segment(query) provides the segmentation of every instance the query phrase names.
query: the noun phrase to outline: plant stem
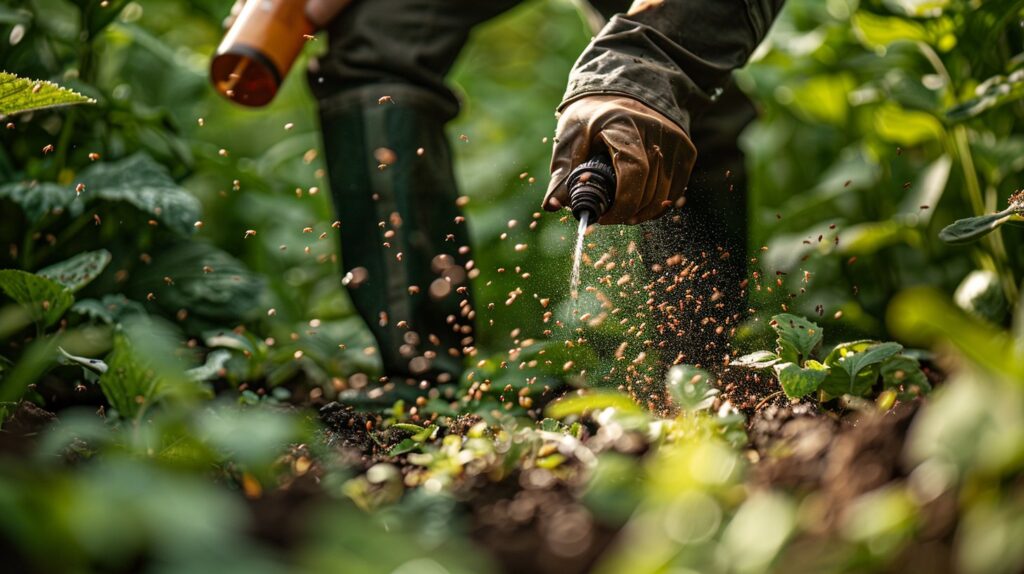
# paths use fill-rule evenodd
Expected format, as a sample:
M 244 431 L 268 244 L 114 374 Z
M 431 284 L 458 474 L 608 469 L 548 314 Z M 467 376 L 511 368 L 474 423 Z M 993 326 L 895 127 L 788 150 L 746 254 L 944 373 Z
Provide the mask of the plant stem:
M 975 215 L 984 215 L 987 211 L 986 201 L 982 194 L 981 186 L 974 163 L 968 140 L 966 127 L 961 124 L 952 128 L 951 137 L 954 150 L 962 169 L 968 198 Z M 996 229 L 985 238 L 984 242 L 992 257 L 1006 300 L 1011 306 L 1015 305 L 1018 297 L 1016 281 L 1009 266 L 1006 248 L 1000 230 Z M 995 206 L 996 198 L 992 196 L 989 201 L 993 210 Z

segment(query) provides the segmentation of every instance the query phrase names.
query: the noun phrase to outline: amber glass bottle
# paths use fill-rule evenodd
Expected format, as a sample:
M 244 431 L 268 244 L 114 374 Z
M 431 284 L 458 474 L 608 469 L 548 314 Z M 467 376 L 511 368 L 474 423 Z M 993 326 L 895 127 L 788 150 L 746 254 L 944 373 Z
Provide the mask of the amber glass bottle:
M 220 44 L 211 64 L 211 80 L 216 90 L 226 97 L 238 103 L 249 106 L 263 106 L 272 100 L 306 42 L 314 32 L 314 28 L 305 15 L 306 0 L 248 0 Z

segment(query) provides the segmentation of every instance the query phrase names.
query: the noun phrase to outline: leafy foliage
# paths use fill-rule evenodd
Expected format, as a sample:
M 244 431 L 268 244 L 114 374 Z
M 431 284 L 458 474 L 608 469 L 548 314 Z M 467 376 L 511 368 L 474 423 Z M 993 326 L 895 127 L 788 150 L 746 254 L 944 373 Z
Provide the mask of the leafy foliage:
M 33 80 L 22 78 L 8 72 L 0 71 L 0 115 L 9 115 L 29 111 L 68 105 L 87 103 L 95 103 L 92 99 L 73 91 L 50 82 Z
M 86 189 L 100 199 L 108 201 L 123 201 L 132 205 L 142 212 L 155 218 L 178 234 L 187 235 L 193 231 L 193 224 L 199 219 L 201 207 L 197 199 L 176 183 L 169 175 L 168 170 L 144 153 L 140 152 L 119 161 L 98 163 L 84 170 L 79 177 Z
M 99 250 L 90 252 L 84 252 L 62 262 L 54 264 L 39 270 L 36 274 L 59 283 L 72 292 L 77 292 L 94 280 L 107 266 L 111 260 L 111 252 L 104 250 Z
M 42 326 L 50 326 L 59 320 L 74 302 L 74 297 L 69 289 L 58 283 L 46 278 L 19 270 L 9 269 L 0 270 L 0 290 L 27 310 L 34 321 Z

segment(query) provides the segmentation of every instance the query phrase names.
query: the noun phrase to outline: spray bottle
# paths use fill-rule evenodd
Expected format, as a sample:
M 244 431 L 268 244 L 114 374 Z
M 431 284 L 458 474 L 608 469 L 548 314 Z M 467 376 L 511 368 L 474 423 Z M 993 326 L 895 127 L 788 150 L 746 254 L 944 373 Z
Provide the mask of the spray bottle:
M 307 41 L 315 31 L 305 14 L 306 0 L 248 0 L 220 44 L 211 63 L 210 73 L 211 81 L 218 92 L 235 102 L 249 106 L 264 106 L 275 96 L 288 72 Z
M 611 159 L 607 152 L 602 151 L 581 164 L 570 173 L 567 183 L 570 202 L 570 208 L 574 217 L 586 226 L 595 223 L 612 205 L 617 184 L 616 175 Z

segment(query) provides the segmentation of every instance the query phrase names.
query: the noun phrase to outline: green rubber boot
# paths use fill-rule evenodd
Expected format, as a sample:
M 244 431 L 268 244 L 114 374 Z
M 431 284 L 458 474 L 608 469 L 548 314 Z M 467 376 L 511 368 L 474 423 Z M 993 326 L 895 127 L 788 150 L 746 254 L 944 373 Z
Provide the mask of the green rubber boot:
M 320 102 L 324 149 L 334 206 L 341 228 L 342 265 L 351 299 L 377 340 L 385 376 L 398 387 L 403 383 L 421 389 L 459 380 L 464 368 L 464 354 L 474 346 L 473 323 L 474 315 L 466 267 L 469 251 L 468 232 L 456 203 L 458 196 L 444 126 L 451 114 L 437 97 L 406 85 L 374 84 Z

